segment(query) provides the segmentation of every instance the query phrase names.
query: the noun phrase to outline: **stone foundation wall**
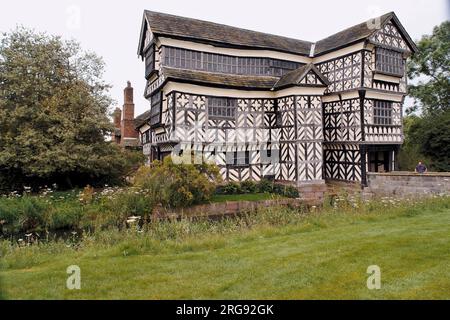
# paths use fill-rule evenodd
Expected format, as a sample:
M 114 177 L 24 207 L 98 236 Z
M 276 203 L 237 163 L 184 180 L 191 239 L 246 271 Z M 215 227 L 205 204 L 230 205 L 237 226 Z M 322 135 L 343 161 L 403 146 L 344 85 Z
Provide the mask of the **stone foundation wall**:
M 327 186 L 324 181 L 319 183 L 315 182 L 309 183 L 304 182 L 297 185 L 298 190 L 300 195 L 300 199 L 305 203 L 311 205 L 318 205 L 322 204 L 326 194 L 328 190 Z
M 176 219 L 184 217 L 186 218 L 213 217 L 217 216 L 218 217 L 230 215 L 231 216 L 248 212 L 254 212 L 261 208 L 282 206 L 283 207 L 298 208 L 303 207 L 306 205 L 301 199 L 275 199 L 273 200 L 249 201 L 234 201 L 219 203 L 209 203 L 211 204 L 198 205 L 186 208 L 171 210 L 161 207 L 156 207 L 153 212 L 152 216 L 156 219 Z
M 364 189 L 364 197 L 377 196 L 385 196 L 408 197 L 412 196 L 416 197 L 434 195 L 446 195 L 450 194 L 450 173 L 432 173 L 420 174 L 408 172 L 392 172 L 388 173 L 367 173 L 367 182 L 368 186 Z

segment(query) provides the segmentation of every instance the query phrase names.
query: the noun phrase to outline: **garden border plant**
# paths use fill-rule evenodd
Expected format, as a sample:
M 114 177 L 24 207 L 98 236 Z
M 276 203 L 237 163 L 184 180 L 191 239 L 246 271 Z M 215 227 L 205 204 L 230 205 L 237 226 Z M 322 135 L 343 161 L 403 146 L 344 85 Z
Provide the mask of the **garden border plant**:
M 218 186 L 216 189 L 216 194 L 232 195 L 235 194 L 262 193 L 267 193 L 276 194 L 284 197 L 291 198 L 299 198 L 300 194 L 297 188 L 291 185 L 286 185 L 274 182 L 267 179 L 263 179 L 257 182 L 249 180 L 240 183 L 236 182 L 232 182 L 222 185 Z

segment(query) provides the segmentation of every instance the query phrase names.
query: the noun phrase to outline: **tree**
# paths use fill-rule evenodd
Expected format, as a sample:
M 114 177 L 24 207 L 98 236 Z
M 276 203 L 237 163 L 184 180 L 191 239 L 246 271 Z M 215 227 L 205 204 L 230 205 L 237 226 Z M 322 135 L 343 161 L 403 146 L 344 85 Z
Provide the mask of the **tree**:
M 127 165 L 123 152 L 115 145 L 106 141 L 105 137 L 111 134 L 113 127 L 107 115 L 111 100 L 108 94 L 109 86 L 101 79 L 104 68 L 103 60 L 93 53 L 83 52 L 79 44 L 73 41 L 64 41 L 59 37 L 36 32 L 20 27 L 13 31 L 2 35 L 0 45 L 0 189 L 8 189 L 28 184 L 36 185 L 51 182 L 64 183 L 70 187 L 73 183 L 80 184 L 111 180 L 117 181 Z
M 414 98 L 414 105 L 408 112 L 420 110 L 426 115 L 449 110 L 450 94 L 450 22 L 446 21 L 440 25 L 435 27 L 431 36 L 425 34 L 418 43 L 418 52 L 413 56 L 408 65 L 408 76 L 410 79 L 417 80 L 417 84 L 409 86 L 409 95 Z
M 409 130 L 410 140 L 414 141 L 418 147 L 418 151 L 430 159 L 430 163 L 434 171 L 450 171 L 450 114 L 449 110 L 444 112 L 441 112 L 433 116 L 428 116 L 421 118 L 412 124 Z
M 424 35 L 418 43 L 418 51 L 412 58 L 408 65 L 408 76 L 415 84 L 409 85 L 409 95 L 414 98 L 414 105 L 406 112 L 411 113 L 419 111 L 418 115 L 408 115 L 404 120 L 405 143 L 399 155 L 400 166 L 402 170 L 412 170 L 418 160 L 424 160 L 429 166 L 431 170 L 442 171 L 450 171 L 450 110 L 449 106 L 450 78 L 450 22 L 447 21 L 434 28 L 432 35 Z

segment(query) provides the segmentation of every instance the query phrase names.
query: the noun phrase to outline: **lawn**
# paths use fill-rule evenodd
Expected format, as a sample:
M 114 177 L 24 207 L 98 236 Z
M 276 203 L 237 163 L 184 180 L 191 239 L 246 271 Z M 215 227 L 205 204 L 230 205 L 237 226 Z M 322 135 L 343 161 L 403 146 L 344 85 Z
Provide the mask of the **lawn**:
M 278 226 L 262 224 L 249 230 L 223 234 L 219 233 L 188 237 L 182 240 L 155 240 L 145 236 L 110 239 L 110 245 L 87 243 L 76 251 L 63 245 L 54 245 L 17 249 L 7 253 L 2 259 L 3 268 L 0 281 L 3 296 L 8 299 L 438 299 L 450 299 L 450 204 L 448 198 L 412 207 L 380 210 L 370 213 L 338 213 L 308 216 L 297 223 L 288 223 Z M 81 290 L 73 291 L 66 289 L 66 268 L 70 265 L 78 265 L 81 269 Z M 369 290 L 366 285 L 368 275 L 366 271 L 369 265 L 378 265 L 381 269 L 381 290 Z
M 216 194 L 211 197 L 210 202 L 217 203 L 217 202 L 236 201 L 252 201 L 271 200 L 284 198 L 281 196 L 276 194 L 266 193 L 249 193 L 247 194 L 240 194 L 224 195 L 220 195 Z

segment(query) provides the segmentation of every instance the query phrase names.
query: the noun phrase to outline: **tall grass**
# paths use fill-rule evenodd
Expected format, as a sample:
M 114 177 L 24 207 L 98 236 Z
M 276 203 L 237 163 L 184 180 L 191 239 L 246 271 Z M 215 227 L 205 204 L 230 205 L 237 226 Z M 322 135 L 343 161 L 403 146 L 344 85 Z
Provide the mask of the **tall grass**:
M 24 247 L 20 247 L 8 241 L 0 241 L 0 257 L 8 257 L 4 262 L 8 268 L 21 268 L 46 262 L 53 254 L 62 253 L 73 254 L 79 251 L 85 251 L 95 255 L 100 249 L 111 249 L 110 254 L 122 256 L 150 253 L 156 254 L 169 247 L 173 250 L 181 252 L 214 247 L 224 247 L 226 239 L 223 235 L 241 234 L 245 233 L 248 238 L 264 235 L 268 237 L 291 230 L 306 232 L 331 227 L 337 224 L 350 224 L 402 217 L 407 218 L 415 216 L 426 210 L 441 211 L 450 208 L 450 197 L 438 197 L 412 202 L 389 199 L 367 202 L 346 200 L 342 199 L 321 208 L 308 208 L 292 209 L 284 207 L 271 207 L 237 217 L 218 220 L 198 219 L 194 220 L 190 219 L 156 221 L 145 224 L 141 227 L 136 224 L 127 229 L 114 228 L 82 234 L 81 241 L 61 240 Z M 38 252 L 47 252 L 51 255 L 39 255 Z M 276 228 L 281 226 L 287 226 L 287 228 Z
M 15 234 L 32 232 L 41 233 L 51 230 L 70 229 L 68 230 L 119 228 L 124 227 L 129 216 L 140 216 L 144 219 L 149 219 L 154 205 L 152 198 L 143 190 L 132 188 L 121 189 L 117 188 L 109 188 L 97 193 L 88 188 L 80 192 L 76 191 L 61 193 L 48 192 L 38 195 L 26 195 L 20 196 L 16 194 L 0 197 L 0 235 L 7 237 Z

